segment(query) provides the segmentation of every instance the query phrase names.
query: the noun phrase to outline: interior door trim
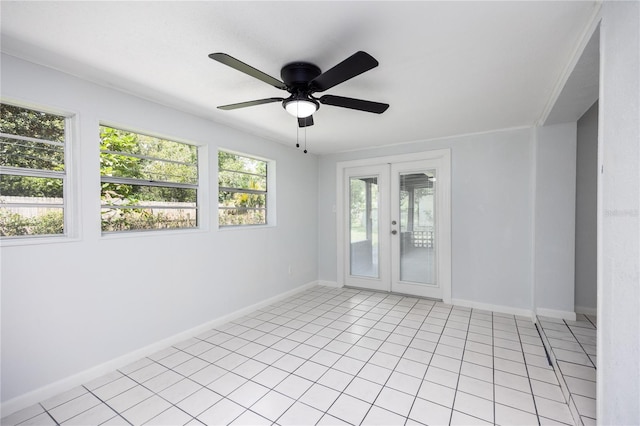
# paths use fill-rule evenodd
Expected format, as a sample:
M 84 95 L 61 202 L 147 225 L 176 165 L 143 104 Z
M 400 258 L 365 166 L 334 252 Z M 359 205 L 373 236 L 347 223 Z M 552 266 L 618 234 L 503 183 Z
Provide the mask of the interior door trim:
M 447 148 L 407 154 L 377 157 L 346 161 L 336 163 L 336 227 L 337 283 L 341 288 L 345 283 L 344 277 L 346 269 L 344 251 L 345 225 L 343 220 L 346 207 L 344 203 L 344 186 L 345 168 L 421 160 L 434 160 L 438 162 L 438 179 L 441 214 L 440 218 L 441 234 L 439 238 L 439 248 L 438 279 L 442 287 L 443 303 L 451 303 L 451 223 L 451 150 Z

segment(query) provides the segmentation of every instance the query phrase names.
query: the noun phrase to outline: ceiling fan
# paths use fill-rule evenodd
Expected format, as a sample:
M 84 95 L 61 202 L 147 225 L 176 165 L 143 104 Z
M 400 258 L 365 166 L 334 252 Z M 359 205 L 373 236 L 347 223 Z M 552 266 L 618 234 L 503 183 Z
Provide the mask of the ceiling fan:
M 312 95 L 317 92 L 323 92 L 358 75 L 378 66 L 378 62 L 366 52 L 359 51 L 323 73 L 316 65 L 306 62 L 295 62 L 285 65 L 281 70 L 282 81 L 252 67 L 225 53 L 213 53 L 208 56 L 212 59 L 262 81 L 278 89 L 288 91 L 291 95 L 287 98 L 275 97 L 219 106 L 223 110 L 230 110 L 270 103 L 281 102 L 283 107 L 292 115 L 298 118 L 298 127 L 305 127 L 313 125 L 313 114 L 319 109 L 320 104 L 340 107 L 380 114 L 388 109 L 388 104 L 332 95 L 324 95 L 318 98 Z

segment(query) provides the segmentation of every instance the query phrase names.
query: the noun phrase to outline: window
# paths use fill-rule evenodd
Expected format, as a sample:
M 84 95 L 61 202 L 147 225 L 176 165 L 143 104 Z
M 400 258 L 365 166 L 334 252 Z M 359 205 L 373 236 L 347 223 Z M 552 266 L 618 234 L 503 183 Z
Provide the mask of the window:
M 219 191 L 218 195 L 219 207 L 219 226 L 252 225 L 267 224 L 267 161 L 252 158 L 223 151 L 218 152 L 218 175 Z
M 163 139 L 100 125 L 101 216 L 102 232 L 134 230 L 147 230 L 193 228 L 198 227 L 198 148 L 193 145 Z
M 67 117 L 0 103 L 0 236 L 4 237 L 58 235 L 66 234 L 65 221 L 66 174 L 65 159 L 65 148 L 67 140 Z

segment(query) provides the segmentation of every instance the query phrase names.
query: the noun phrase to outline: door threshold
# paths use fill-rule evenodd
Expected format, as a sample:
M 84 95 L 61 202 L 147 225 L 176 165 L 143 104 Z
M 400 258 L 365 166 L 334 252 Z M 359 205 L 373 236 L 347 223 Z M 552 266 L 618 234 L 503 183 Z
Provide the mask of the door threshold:
M 393 295 L 405 297 L 409 297 L 426 300 L 438 302 L 443 302 L 443 300 L 439 299 L 422 296 L 413 295 L 411 294 L 403 293 L 388 291 L 363 288 L 352 286 L 344 285 L 343 288 L 355 290 L 366 291 L 377 293 L 381 293 L 389 295 Z

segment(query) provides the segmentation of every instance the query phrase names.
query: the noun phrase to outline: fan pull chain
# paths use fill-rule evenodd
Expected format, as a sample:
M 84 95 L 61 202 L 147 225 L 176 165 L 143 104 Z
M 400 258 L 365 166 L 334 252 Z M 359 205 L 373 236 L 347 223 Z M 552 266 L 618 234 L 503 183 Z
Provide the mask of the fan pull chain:
M 307 151 L 307 127 L 309 126 L 305 126 L 304 131 L 304 151 L 303 151 L 306 155 Z
M 299 126 L 296 119 L 296 148 L 298 148 L 300 147 L 299 140 Z M 299 111 L 299 106 L 300 105 L 296 104 L 297 112 L 298 113 Z M 299 115 L 297 114 L 296 114 L 297 117 Z

